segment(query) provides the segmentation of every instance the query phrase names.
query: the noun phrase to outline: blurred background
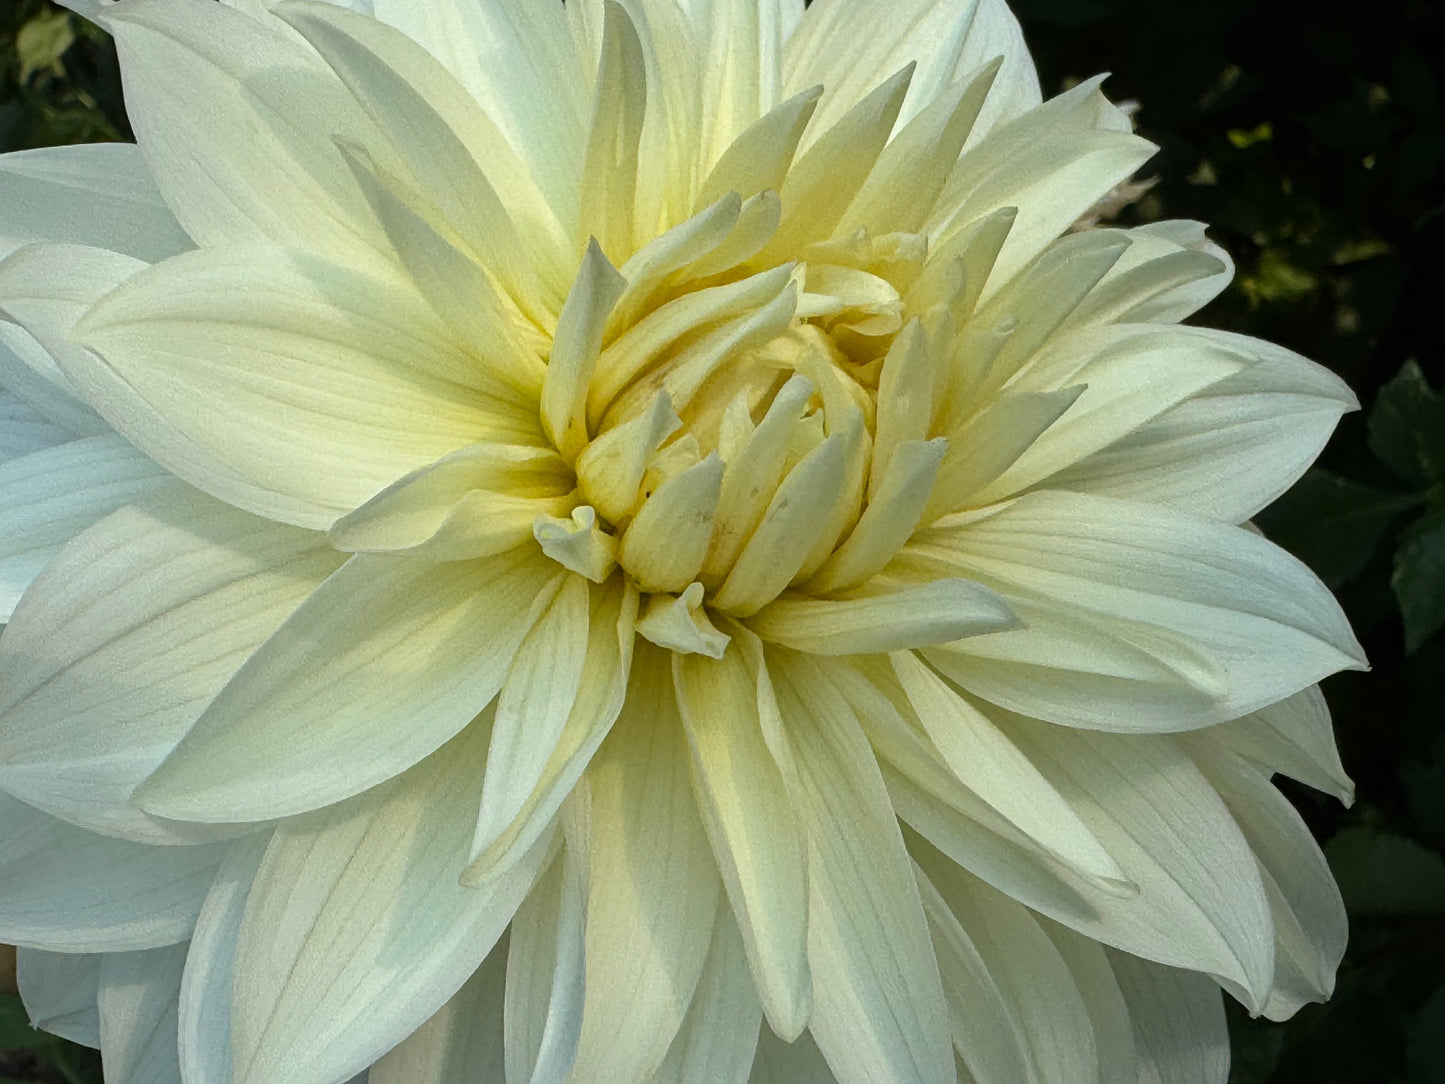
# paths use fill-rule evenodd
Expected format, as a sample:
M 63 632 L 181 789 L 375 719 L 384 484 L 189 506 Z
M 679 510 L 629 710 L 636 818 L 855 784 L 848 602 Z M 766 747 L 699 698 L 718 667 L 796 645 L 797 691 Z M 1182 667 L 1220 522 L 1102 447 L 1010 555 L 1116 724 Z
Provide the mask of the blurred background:
M 1338 593 L 1373 664 L 1372 673 L 1339 675 L 1326 683 L 1345 764 L 1359 788 L 1352 809 L 1285 781 L 1283 785 L 1323 843 L 1351 912 L 1351 941 L 1331 1003 L 1308 1007 L 1284 1026 L 1249 1020 L 1231 1001 L 1235 1083 L 1445 1084 L 1445 362 L 1445 89 L 1440 80 L 1445 8 L 1438 0 L 1381 0 L 1302 7 L 1265 0 L 1172 3 L 1159 0 L 1012 0 L 1035 54 L 1047 97 L 1101 70 L 1114 73 L 1104 89 L 1116 100 L 1138 102 L 1137 127 L 1162 149 L 1140 174 L 1157 181 L 1118 217 L 1124 226 L 1168 217 L 1202 219 L 1239 265 L 1234 285 L 1202 315 L 1203 322 L 1273 340 L 1332 368 L 1355 388 L 1364 409 L 1347 417 L 1315 469 L 1258 521 L 1269 535 L 1307 562 Z M 44 0 L 0 0 L 0 152 L 61 143 L 128 139 L 114 52 L 95 28 Z M 97 1056 L 30 1029 L 16 997 L 0 991 L 0 1082 L 99 1082 Z

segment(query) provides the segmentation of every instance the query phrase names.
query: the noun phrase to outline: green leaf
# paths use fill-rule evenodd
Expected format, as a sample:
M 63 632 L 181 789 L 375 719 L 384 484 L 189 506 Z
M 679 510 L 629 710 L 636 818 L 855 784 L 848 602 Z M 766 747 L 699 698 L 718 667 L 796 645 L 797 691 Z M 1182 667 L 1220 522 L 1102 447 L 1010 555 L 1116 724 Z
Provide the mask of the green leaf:
M 1445 509 L 1437 509 L 1422 517 L 1405 532 L 1396 551 L 1391 583 L 1398 601 L 1404 625 L 1407 654 L 1415 650 L 1445 624 Z
M 1312 470 L 1257 519 L 1270 538 L 1306 562 L 1330 588 L 1335 588 L 1356 578 L 1368 563 L 1384 531 L 1397 514 L 1421 502 L 1418 496 L 1385 492 L 1320 469 Z
M 1416 361 L 1406 361 L 1399 374 L 1381 388 L 1369 417 L 1369 445 L 1376 456 L 1404 479 L 1418 485 L 1429 485 L 1445 480 L 1445 398 L 1430 388 Z
M 1353 827 L 1340 831 L 1324 848 L 1349 912 L 1356 917 L 1377 916 L 1412 916 L 1445 914 L 1445 860 L 1437 853 L 1410 839 L 1361 827 Z
M 49 1037 L 31 1026 L 28 1016 L 19 997 L 12 994 L 0 994 L 0 1049 L 37 1049 L 47 1044 Z

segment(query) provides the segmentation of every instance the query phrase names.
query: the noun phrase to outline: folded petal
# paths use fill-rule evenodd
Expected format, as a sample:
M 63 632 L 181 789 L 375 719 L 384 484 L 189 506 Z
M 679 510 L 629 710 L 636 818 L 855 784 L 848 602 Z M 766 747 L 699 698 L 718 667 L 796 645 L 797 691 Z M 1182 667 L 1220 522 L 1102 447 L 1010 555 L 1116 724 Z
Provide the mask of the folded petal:
M 488 735 L 485 725 L 474 726 L 392 783 L 311 817 L 294 819 L 278 828 L 260 865 L 246 905 L 236 953 L 232 1041 L 236 1084 L 324 1084 L 360 1071 L 424 1023 L 459 989 L 493 948 L 548 856 L 550 839 L 542 839 L 528 856 L 483 891 L 460 887 L 471 815 L 477 803 Z
M 1278 772 L 1334 796 L 1348 806 L 1354 801 L 1354 783 L 1344 771 L 1336 744 L 1328 706 L 1318 686 L 1311 686 L 1301 692 L 1219 727 L 1210 728 L 1203 736 L 1234 750 L 1270 772 Z
M 356 556 L 335 573 L 251 656 L 158 769 L 136 792 L 135 801 L 148 812 L 177 819 L 210 822 L 256 821 L 316 809 L 365 790 L 411 767 L 460 732 L 496 695 L 520 643 L 559 586 L 561 574 L 537 552 L 517 550 L 487 560 L 433 564 L 414 559 Z
M 0 793 L 0 880 L 8 886 L 0 901 L 0 942 L 65 952 L 123 952 L 172 945 L 187 938 L 226 847 L 222 845 L 159 847 L 112 839 L 66 824 L 8 795 Z
M 130 805 L 133 789 L 163 761 L 238 668 L 342 561 L 320 534 L 274 524 L 180 486 L 120 510 L 71 541 L 31 588 L 0 644 L 0 786 L 59 817 L 100 832 L 146 842 L 191 841 L 216 831 L 166 823 Z

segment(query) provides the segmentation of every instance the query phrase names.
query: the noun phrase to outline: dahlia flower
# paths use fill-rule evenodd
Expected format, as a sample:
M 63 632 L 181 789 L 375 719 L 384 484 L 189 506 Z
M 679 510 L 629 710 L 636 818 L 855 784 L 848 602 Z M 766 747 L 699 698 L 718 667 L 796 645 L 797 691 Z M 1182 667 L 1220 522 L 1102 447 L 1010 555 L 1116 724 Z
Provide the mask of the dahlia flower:
M 1181 324 L 1229 280 L 1229 261 L 1194 222 L 1070 230 L 1152 153 L 1092 80 L 1044 103 L 1013 16 L 993 0 L 627 0 L 73 1 L 116 37 L 136 144 L 58 148 L 0 157 L 1 592 L 9 624 L 0 643 L 0 939 L 20 945 L 19 984 L 38 1025 L 101 1048 L 108 1082 L 459 1084 L 481 1081 L 1224 1082 L 1229 1061 L 1220 990 L 1273 1019 L 1329 994 L 1346 933 L 1338 892 L 1303 822 L 1269 781 L 1277 771 L 1349 800 L 1317 681 L 1364 659 L 1321 582 L 1247 523 L 1299 475 L 1355 400 L 1331 374 L 1270 343 Z

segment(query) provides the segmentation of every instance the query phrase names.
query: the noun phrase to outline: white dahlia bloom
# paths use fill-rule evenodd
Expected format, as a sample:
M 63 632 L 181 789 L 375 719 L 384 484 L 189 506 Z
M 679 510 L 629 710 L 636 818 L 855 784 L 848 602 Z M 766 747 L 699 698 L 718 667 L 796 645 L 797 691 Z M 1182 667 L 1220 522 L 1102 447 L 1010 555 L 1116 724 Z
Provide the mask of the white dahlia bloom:
M 1329 994 L 1346 935 L 1340 899 L 1306 826 L 1269 782 L 1276 771 L 1349 799 L 1317 681 L 1364 659 L 1330 593 L 1246 521 L 1300 475 L 1354 399 L 1331 374 L 1269 343 L 1180 324 L 1228 281 L 1229 262 L 1193 222 L 1067 232 L 1152 153 L 1092 81 L 1044 103 L 1015 20 L 993 0 L 571 0 L 89 1 L 87 11 L 116 37 L 137 145 L 67 147 L 0 157 L 0 442 L 0 598 L 10 619 L 0 650 L 0 938 L 19 945 L 23 996 L 40 1026 L 101 1047 L 110 1084 L 337 1084 L 369 1069 L 371 1084 L 519 1081 L 1222 1083 L 1229 1063 L 1220 989 L 1273 1019 Z

